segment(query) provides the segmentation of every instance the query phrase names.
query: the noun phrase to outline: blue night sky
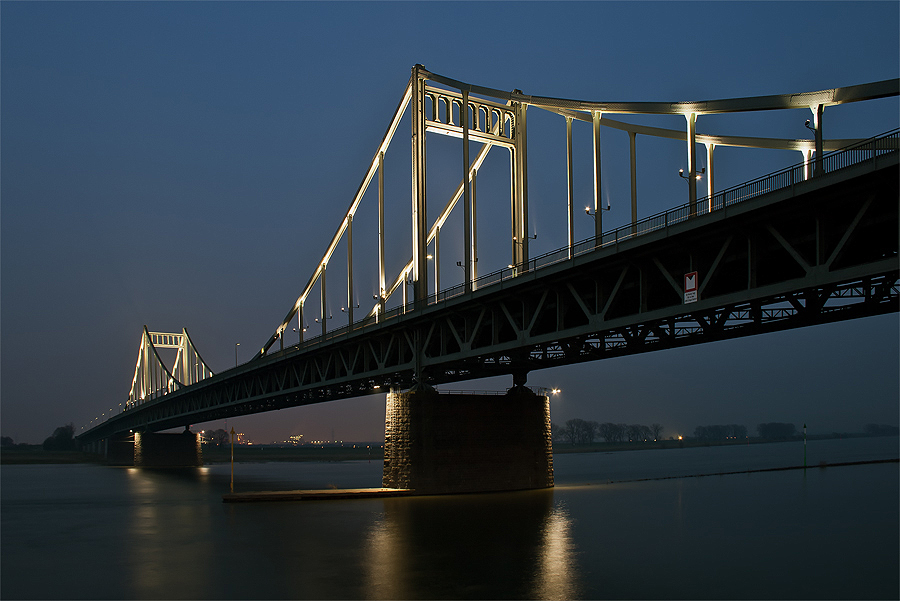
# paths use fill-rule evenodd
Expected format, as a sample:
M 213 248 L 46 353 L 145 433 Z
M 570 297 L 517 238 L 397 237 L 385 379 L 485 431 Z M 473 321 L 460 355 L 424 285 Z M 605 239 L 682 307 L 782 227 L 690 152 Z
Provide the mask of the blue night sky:
M 365 174 L 416 62 L 441 75 L 503 90 L 597 101 L 687 101 L 813 91 L 898 77 L 900 73 L 900 5 L 896 2 L 311 3 L 109 3 L 3 2 L 0 6 L 2 266 L 2 435 L 38 444 L 58 426 L 72 421 L 77 429 L 127 397 L 143 324 L 156 331 L 188 331 L 214 372 L 233 366 L 236 342 L 242 363 L 268 339 L 307 282 Z M 860 431 L 867 422 L 898 424 L 898 317 L 893 315 L 531 373 L 528 384 L 562 388 L 551 409 L 555 424 L 576 417 L 590 420 L 665 425 L 664 435 L 691 434 L 697 425 L 778 421 L 809 424 L 810 432 Z M 566 244 L 565 121 L 535 108 L 529 114 L 530 201 L 534 256 Z M 234 419 L 235 428 L 262 443 L 301 433 L 308 439 L 378 440 L 383 435 L 383 395 Z M 638 138 L 639 217 L 686 202 L 686 188 L 676 172 L 686 166 L 684 143 Z M 409 121 L 404 119 L 388 155 L 393 272 L 409 248 Z M 698 118 L 697 132 L 807 139 L 808 110 Z M 824 118 L 825 138 L 868 137 L 898 126 L 898 101 L 894 98 L 827 109 Z M 603 130 L 603 160 L 608 228 L 630 219 L 627 134 Z M 723 149 L 716 157 L 716 188 L 726 187 L 799 161 L 799 152 Z M 508 232 L 509 198 L 488 176 L 478 207 L 486 272 L 508 263 L 508 243 L 491 245 L 493 230 Z M 429 212 L 444 204 L 440 187 L 459 175 L 459 147 L 440 139 L 429 155 Z M 590 196 L 590 131 L 576 127 L 576 196 Z M 371 299 L 377 273 L 355 266 L 360 299 Z M 441 238 L 446 286 L 456 274 L 454 244 Z M 458 384 L 454 388 L 499 389 L 512 385 L 509 377 Z M 373 255 L 362 226 L 354 226 L 354 255 Z M 632 122 L 683 129 L 684 118 L 631 118 Z M 329 309 L 340 323 L 341 288 L 334 285 Z M 593 224 L 582 214 L 575 237 L 586 238 Z M 499 183 L 508 161 L 498 154 Z

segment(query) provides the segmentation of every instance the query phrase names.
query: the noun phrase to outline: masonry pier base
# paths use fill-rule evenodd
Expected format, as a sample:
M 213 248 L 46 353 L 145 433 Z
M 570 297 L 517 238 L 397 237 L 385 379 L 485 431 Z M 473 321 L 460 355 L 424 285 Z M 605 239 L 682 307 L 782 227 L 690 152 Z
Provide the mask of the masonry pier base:
M 131 433 L 127 433 L 114 436 L 94 443 L 98 447 L 95 452 L 105 456 L 107 465 L 122 466 L 134 466 L 134 441 L 135 435 Z
M 521 386 L 515 386 L 505 394 L 441 394 L 428 387 L 419 387 L 407 392 L 391 392 L 387 397 L 383 479 L 383 487 L 412 489 L 419 494 L 433 494 L 483 492 L 548 488 L 554 486 L 549 399 Z
M 203 465 L 199 435 L 188 430 L 181 433 L 144 433 L 140 432 L 121 434 L 89 443 L 85 450 L 103 456 L 108 465 L 146 467 L 194 467 Z
M 135 433 L 134 452 L 134 466 L 139 467 L 194 467 L 203 465 L 199 435 L 187 430 L 181 433 Z

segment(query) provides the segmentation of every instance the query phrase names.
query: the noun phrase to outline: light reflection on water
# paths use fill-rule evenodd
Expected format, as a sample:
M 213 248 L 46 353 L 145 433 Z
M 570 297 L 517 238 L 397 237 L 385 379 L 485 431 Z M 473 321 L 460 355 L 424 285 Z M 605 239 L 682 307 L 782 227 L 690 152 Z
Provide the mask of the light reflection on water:
M 557 599 L 578 597 L 570 531 L 571 522 L 565 509 L 555 502 L 552 489 L 495 495 L 444 496 L 385 500 L 383 514 L 373 524 L 367 536 L 365 561 L 366 575 L 366 596 L 370 598 L 401 599 L 426 596 L 444 598 L 540 598 Z
M 742 448 L 556 456 L 556 489 L 512 493 L 317 502 L 233 505 L 220 502 L 230 484 L 228 464 L 183 471 L 118 469 L 95 466 L 2 466 L 0 598 L 21 598 L 681 598 L 898 598 L 900 474 L 896 463 L 810 470 L 606 484 L 611 474 L 636 479 L 656 473 L 759 467 L 793 463 L 797 445 L 766 445 L 766 449 Z M 378 463 L 350 462 L 331 464 L 244 464 L 235 467 L 237 490 L 376 486 L 381 477 Z M 897 457 L 897 438 L 879 441 L 840 441 L 812 448 L 809 456 L 835 463 L 841 459 Z
M 537 575 L 534 594 L 528 597 L 544 599 L 568 599 L 580 597 L 576 582 L 577 567 L 574 558 L 574 546 L 570 533 L 571 521 L 567 511 L 561 506 L 556 506 L 546 517 L 542 530 L 542 538 L 540 546 L 540 569 Z
M 202 598 L 210 588 L 209 578 L 215 571 L 211 563 L 215 555 L 215 537 L 204 535 L 213 528 L 213 508 L 206 504 L 192 502 L 191 488 L 201 492 L 208 481 L 210 468 L 202 467 L 179 470 L 155 470 L 126 468 L 127 477 L 125 481 L 130 502 L 131 516 L 126 520 L 127 528 L 124 547 L 120 551 L 128 557 L 123 563 L 127 571 L 126 580 L 140 596 L 157 597 L 170 596 L 177 591 L 177 597 Z M 173 564 L 191 568 L 172 570 Z

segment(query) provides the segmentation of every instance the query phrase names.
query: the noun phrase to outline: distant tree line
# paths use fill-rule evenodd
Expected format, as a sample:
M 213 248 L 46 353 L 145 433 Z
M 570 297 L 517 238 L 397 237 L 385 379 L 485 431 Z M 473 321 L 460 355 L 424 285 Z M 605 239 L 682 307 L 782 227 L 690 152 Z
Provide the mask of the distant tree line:
M 21 447 L 27 447 L 32 446 L 27 443 L 23 442 L 16 444 L 12 437 L 6 436 L 2 436 L 0 439 L 0 447 L 6 448 Z
M 701 440 L 723 440 L 737 438 L 747 438 L 748 432 L 746 426 L 733 424 L 727 425 L 715 425 L 699 426 L 695 428 L 694 434 L 694 438 Z
M 71 423 L 64 426 L 58 427 L 51 436 L 44 440 L 43 445 L 43 450 L 56 451 L 62 451 L 77 450 L 78 444 L 74 438 L 75 426 Z
M 220 446 L 229 445 L 231 437 L 229 433 L 223 429 L 218 429 L 216 430 L 205 431 L 202 436 L 206 443 Z
M 795 425 L 788 423 L 771 422 L 757 425 L 757 432 L 760 438 L 769 439 L 788 439 L 797 436 L 797 430 Z
M 699 426 L 695 428 L 693 438 L 698 440 L 709 441 L 748 438 L 748 430 L 746 426 L 734 424 L 716 425 Z M 770 422 L 757 425 L 756 429 L 759 437 L 765 439 L 788 439 L 796 437 L 798 433 L 796 426 L 790 423 Z
M 637 424 L 618 424 L 609 422 L 601 423 L 576 418 L 567 421 L 564 426 L 553 425 L 553 439 L 563 442 L 567 442 L 574 445 L 581 444 L 590 444 L 600 437 L 608 443 L 614 443 L 658 440 L 664 429 L 659 423 L 648 426 Z
M 881 424 L 865 424 L 863 431 L 865 435 L 872 436 L 895 436 L 900 434 L 900 427 Z
M 600 439 L 610 443 L 639 442 L 660 440 L 664 428 L 660 424 L 644 425 L 606 422 L 602 423 L 575 418 L 567 421 L 561 426 L 552 424 L 552 436 L 555 441 L 566 442 L 573 445 L 590 444 Z M 734 439 L 746 439 L 749 435 L 748 429 L 745 425 L 728 424 L 697 426 L 694 431 L 693 438 L 702 441 L 714 441 Z M 770 440 L 786 440 L 798 437 L 800 433 L 795 424 L 778 422 L 768 422 L 756 425 L 756 431 L 759 438 Z M 866 424 L 862 432 L 868 436 L 893 436 L 900 435 L 900 427 L 881 424 Z

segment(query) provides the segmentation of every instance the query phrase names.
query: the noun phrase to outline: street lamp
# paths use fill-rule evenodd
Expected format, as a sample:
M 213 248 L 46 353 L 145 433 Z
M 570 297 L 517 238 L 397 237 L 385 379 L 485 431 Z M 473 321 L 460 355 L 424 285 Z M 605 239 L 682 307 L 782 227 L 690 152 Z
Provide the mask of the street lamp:
M 585 206 L 585 214 L 589 216 L 596 221 L 596 213 L 591 211 L 589 206 Z M 611 208 L 609 199 L 607 199 L 607 207 L 600 206 L 600 210 L 604 210 L 608 211 L 612 209 Z
M 237 347 L 240 346 L 240 343 L 236 343 L 235 346 L 235 367 L 237 367 L 238 363 L 238 352 Z
M 696 172 L 694 175 L 696 180 L 700 180 L 705 172 L 705 167 L 703 167 L 700 172 Z M 691 176 L 684 175 L 684 169 L 679 169 L 679 176 L 685 180 L 689 182 Z

